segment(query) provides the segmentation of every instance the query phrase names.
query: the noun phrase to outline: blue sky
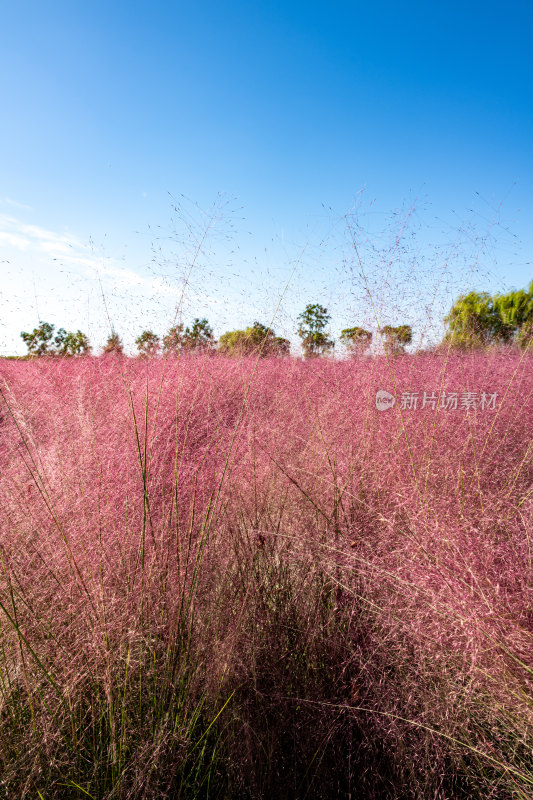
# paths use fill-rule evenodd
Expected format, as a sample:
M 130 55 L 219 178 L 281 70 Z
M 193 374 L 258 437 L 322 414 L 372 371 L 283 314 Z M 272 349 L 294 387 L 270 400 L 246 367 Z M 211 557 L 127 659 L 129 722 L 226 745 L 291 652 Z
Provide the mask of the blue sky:
M 331 311 L 333 334 L 347 325 L 412 322 L 417 336 L 437 336 L 442 316 L 457 292 L 473 288 L 499 291 L 527 285 L 533 276 L 533 57 L 530 42 L 533 18 L 531 3 L 397 3 L 321 2 L 217 3 L 18 0 L 2 4 L 0 35 L 0 270 L 0 354 L 25 352 L 19 331 L 32 329 L 39 319 L 88 332 L 96 348 L 104 342 L 112 323 L 129 345 L 144 327 L 164 334 L 178 312 L 186 322 L 207 315 L 218 334 L 260 319 L 296 341 L 297 315 L 308 302 L 323 302 Z

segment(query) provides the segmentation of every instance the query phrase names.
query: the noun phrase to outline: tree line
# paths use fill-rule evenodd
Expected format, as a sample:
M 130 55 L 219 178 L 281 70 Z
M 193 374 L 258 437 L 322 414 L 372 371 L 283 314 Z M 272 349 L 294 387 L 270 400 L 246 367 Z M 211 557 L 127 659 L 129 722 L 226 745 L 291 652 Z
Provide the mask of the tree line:
M 459 296 L 445 318 L 446 332 L 440 347 L 459 349 L 483 348 L 492 345 L 513 345 L 526 349 L 533 340 L 533 280 L 527 289 L 492 295 L 486 292 L 473 292 Z M 186 353 L 218 353 L 229 356 L 290 356 L 290 341 L 278 335 L 269 327 L 257 321 L 243 330 L 227 331 L 216 340 L 207 318 L 196 318 L 191 326 L 175 325 L 162 338 L 150 330 L 143 331 L 135 341 L 139 357 L 171 356 Z M 70 357 L 90 354 L 92 349 L 87 336 L 79 330 L 70 333 L 61 327 L 54 336 L 55 326 L 45 322 L 41 322 L 31 333 L 22 332 L 21 336 L 27 347 L 29 356 L 55 356 Z M 331 319 L 327 309 L 318 303 L 308 304 L 298 318 L 298 330 L 304 357 L 309 359 L 327 355 L 334 350 L 335 344 L 327 329 Z M 405 349 L 412 341 L 412 327 L 406 324 L 395 326 L 384 326 L 378 330 L 386 355 L 395 356 L 405 353 Z M 373 334 L 362 327 L 354 326 L 341 330 L 340 340 L 351 357 L 361 357 L 367 354 L 372 344 Z M 123 353 L 123 344 L 119 335 L 112 330 L 103 349 L 103 355 Z
M 491 295 L 486 292 L 471 292 L 458 298 L 444 320 L 447 327 L 444 343 L 459 348 L 476 348 L 494 345 L 516 345 L 522 348 L 528 347 L 533 339 L 533 279 L 527 289 L 513 290 L 504 294 Z

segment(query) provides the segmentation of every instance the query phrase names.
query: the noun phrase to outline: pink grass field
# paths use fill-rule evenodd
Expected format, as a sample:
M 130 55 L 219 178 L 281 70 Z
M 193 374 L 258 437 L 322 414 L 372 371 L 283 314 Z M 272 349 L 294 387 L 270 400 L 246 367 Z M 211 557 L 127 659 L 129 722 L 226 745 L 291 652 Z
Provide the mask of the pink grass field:
M 499 351 L 491 353 L 405 355 L 354 360 L 232 359 L 219 356 L 145 360 L 111 357 L 0 362 L 0 797 L 155 798 L 196 797 L 527 798 L 533 796 L 533 718 L 532 355 Z M 458 408 L 422 407 L 424 392 L 442 399 L 456 391 Z M 377 411 L 374 394 L 382 388 L 397 396 L 393 409 Z M 402 408 L 402 394 L 418 392 L 417 408 Z M 468 391 L 475 407 L 465 407 Z

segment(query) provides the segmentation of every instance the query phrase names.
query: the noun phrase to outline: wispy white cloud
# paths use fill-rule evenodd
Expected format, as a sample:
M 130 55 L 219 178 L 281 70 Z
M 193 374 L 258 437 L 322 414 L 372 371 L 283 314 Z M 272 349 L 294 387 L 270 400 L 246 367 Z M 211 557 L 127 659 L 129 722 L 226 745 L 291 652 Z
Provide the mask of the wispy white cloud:
M 17 201 L 7 196 L 2 196 L 4 197 L 0 197 L 0 204 L 8 205 L 15 208 L 22 210 L 32 210 L 32 208 L 28 205 Z
M 120 258 L 104 255 L 91 243 L 85 243 L 71 231 L 55 231 L 0 211 L 0 252 L 4 282 L 0 294 L 0 352 L 22 353 L 24 348 L 20 340 L 20 331 L 28 329 L 41 318 L 68 329 L 80 327 L 88 334 L 96 349 L 104 342 L 110 325 L 121 332 L 125 346 L 135 352 L 134 341 L 140 329 L 150 328 L 164 334 L 178 313 L 186 319 L 204 315 L 219 314 L 224 308 L 224 299 L 208 293 L 208 283 L 191 279 L 191 275 L 175 269 L 165 273 L 165 266 L 147 260 L 146 254 L 139 256 L 139 267 Z
M 55 250 L 60 251 L 66 247 L 83 247 L 82 243 L 70 234 L 59 234 L 41 227 L 24 222 L 12 216 L 5 214 L 0 214 L 0 232 L 14 235 L 26 241 L 26 246 L 36 247 L 44 251 L 49 253 Z
M 13 233 L 6 231 L 0 231 L 0 245 L 8 246 L 20 250 L 26 250 L 29 246 L 30 243 L 26 237 Z
M 24 222 L 12 216 L 0 213 L 0 243 L 27 253 L 34 251 L 52 262 L 57 262 L 63 266 L 80 267 L 86 278 L 93 280 L 98 278 L 120 290 L 125 291 L 138 289 L 154 295 L 174 297 L 178 289 L 156 276 L 151 277 L 124 266 L 116 259 L 96 256 L 91 248 L 71 233 L 60 233 L 32 224 Z

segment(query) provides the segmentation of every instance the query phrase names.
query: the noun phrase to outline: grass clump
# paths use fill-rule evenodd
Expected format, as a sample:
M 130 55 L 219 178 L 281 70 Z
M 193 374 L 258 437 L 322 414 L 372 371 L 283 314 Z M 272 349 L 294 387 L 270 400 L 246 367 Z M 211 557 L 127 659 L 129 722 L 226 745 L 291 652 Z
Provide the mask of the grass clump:
M 531 359 L 525 352 L 365 359 L 346 361 L 207 357 L 204 353 L 159 359 L 97 358 L 2 362 L 0 412 L 0 798 L 157 798 L 528 798 L 533 790 L 531 446 L 525 435 L 530 421 Z M 494 407 L 409 407 L 402 395 L 489 392 L 498 396 Z M 382 414 L 373 401 L 379 388 L 396 395 L 395 407 Z

